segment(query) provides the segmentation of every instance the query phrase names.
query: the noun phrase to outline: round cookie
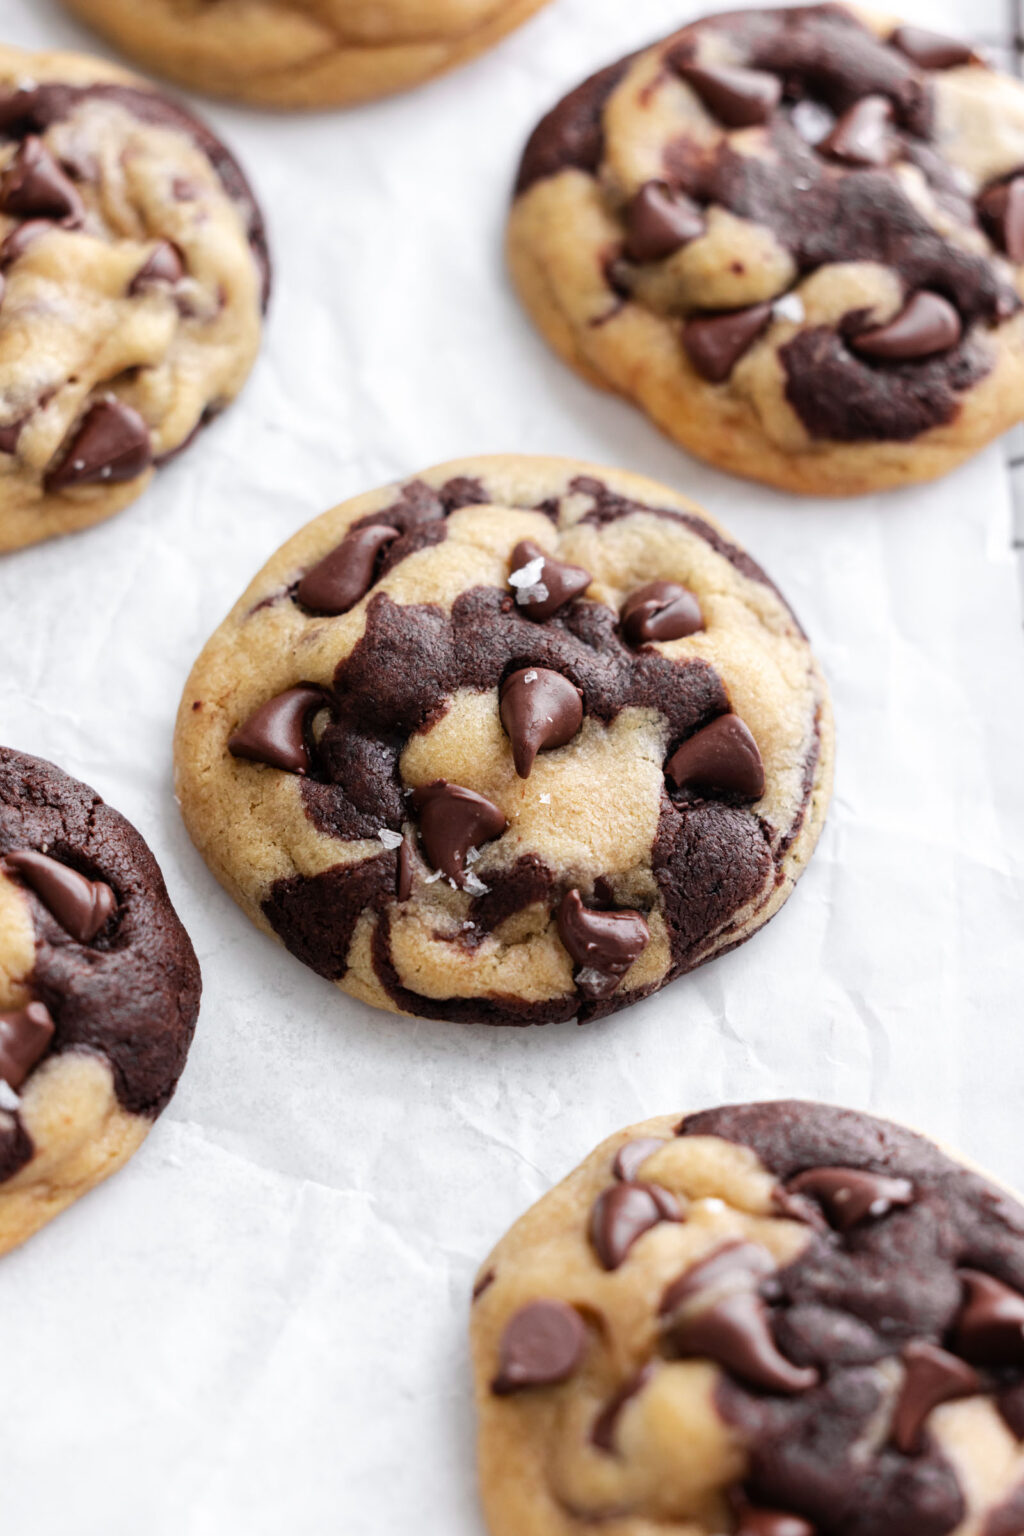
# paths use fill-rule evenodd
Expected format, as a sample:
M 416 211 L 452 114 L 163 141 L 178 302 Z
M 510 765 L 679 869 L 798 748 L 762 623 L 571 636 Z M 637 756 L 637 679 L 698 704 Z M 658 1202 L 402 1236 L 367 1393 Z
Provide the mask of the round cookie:
M 257 355 L 270 270 L 263 222 L 244 175 L 228 151 L 198 119 L 142 81 L 99 60 L 61 53 L 34 54 L 0 46 L 0 552 L 105 520 L 140 495 L 156 469 L 185 447 L 239 392 Z
M 171 1097 L 184 1066 L 199 1008 L 200 972 L 190 941 L 171 907 L 160 871 L 148 847 L 130 824 L 89 789 L 47 762 L 0 747 L 0 1254 L 16 1246 L 129 1159 Z
M 521 164 L 507 240 L 512 273 L 527 308 L 551 344 L 585 378 L 634 400 L 670 437 L 717 466 L 782 488 L 821 495 L 855 494 L 930 479 L 953 468 L 1024 416 L 1024 86 L 987 68 L 969 47 L 934 34 L 829 4 L 731 13 L 703 20 L 597 74 L 565 98 L 536 128 Z
M 176 735 L 176 786 L 189 832 L 211 868 L 250 917 L 312 968 L 362 1000 L 398 1012 L 456 1021 L 519 1024 L 590 1019 L 628 1005 L 748 937 L 784 903 L 819 837 L 831 788 L 833 737 L 827 690 L 799 623 L 763 572 L 691 503 L 654 482 L 569 461 L 511 456 L 458 461 L 350 501 L 312 522 L 273 557 L 205 648 L 184 691 Z
M 475 1288 L 471 1330 L 480 1428 L 479 1459 L 484 1506 L 492 1536 L 578 1536 L 595 1529 L 617 1536 L 1018 1536 L 1024 1528 L 1024 1205 L 917 1134 L 867 1115 L 813 1103 L 777 1101 L 654 1119 L 611 1138 L 515 1225 L 484 1264 Z
M 485 51 L 539 9 L 547 0 L 224 0 L 184 8 L 178 0 L 64 0 L 67 7 L 148 68 L 188 87 L 265 106 L 296 109 L 349 105 L 411 87 Z

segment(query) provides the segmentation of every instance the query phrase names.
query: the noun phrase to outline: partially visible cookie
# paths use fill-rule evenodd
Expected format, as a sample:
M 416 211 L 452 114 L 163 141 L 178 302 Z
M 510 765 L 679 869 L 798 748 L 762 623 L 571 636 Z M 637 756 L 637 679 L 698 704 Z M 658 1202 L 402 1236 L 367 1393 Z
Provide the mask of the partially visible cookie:
M 859 1113 L 806 1102 L 775 1102 L 655 1119 L 613 1136 L 515 1224 L 482 1267 L 474 1294 L 472 1329 L 483 1502 L 492 1536 L 579 1536 L 596 1530 L 618 1536 L 1018 1536 L 1024 1528 L 1024 1205 L 917 1134 Z
M 159 466 L 179 452 L 239 393 L 258 352 L 270 270 L 263 221 L 245 178 L 231 154 L 202 122 L 144 82 L 99 60 L 68 54 L 31 54 L 0 46 L 0 552 L 99 522 L 137 498 Z
M 156 861 L 137 832 L 91 790 L 47 762 L 0 747 L 0 1254 L 15 1246 L 128 1160 L 169 1100 L 183 1068 L 199 1010 L 200 974 L 191 943 L 173 911 Z
M 320 974 L 380 1008 L 455 1021 L 518 1024 L 591 1019 L 630 1004 L 749 937 L 779 909 L 808 861 L 822 827 L 831 787 L 833 740 L 828 692 L 806 638 L 781 595 L 751 558 L 687 500 L 649 480 L 570 461 L 512 456 L 457 461 L 346 503 L 308 525 L 267 563 L 204 650 L 184 691 L 176 734 L 176 783 L 187 827 L 209 865 L 250 917 Z
M 594 76 L 560 102 L 535 130 L 521 164 L 507 240 L 512 271 L 525 304 L 551 344 L 583 377 L 632 399 L 671 437 L 716 466 L 787 489 L 838 496 L 926 480 L 948 471 L 1024 416 L 1024 86 L 988 68 L 967 44 L 832 4 L 732 12 L 698 21 Z
M 411 87 L 483 52 L 537 11 L 547 0 L 218 0 L 184 7 L 179 0 L 64 0 L 68 8 L 149 69 L 191 88 L 267 106 L 298 109 L 347 105 Z

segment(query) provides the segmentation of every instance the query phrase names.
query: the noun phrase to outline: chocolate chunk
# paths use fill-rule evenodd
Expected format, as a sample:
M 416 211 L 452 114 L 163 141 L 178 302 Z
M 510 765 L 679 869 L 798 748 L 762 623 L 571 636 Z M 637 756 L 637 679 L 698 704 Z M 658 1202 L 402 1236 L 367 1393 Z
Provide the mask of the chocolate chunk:
M 440 780 L 414 791 L 413 803 L 420 816 L 420 835 L 430 864 L 460 886 L 465 883 L 465 861 L 469 851 L 501 836 L 507 826 L 506 817 L 497 806 L 469 789 Z
M 765 792 L 765 773 L 759 750 L 748 728 L 737 715 L 721 715 L 682 743 L 667 761 L 665 772 L 677 788 L 684 792 L 733 794 L 752 801 L 760 798 Z
M 581 568 L 555 559 L 532 541 L 526 540 L 518 543 L 512 553 L 509 583 L 513 587 L 518 608 L 524 616 L 538 622 L 544 622 L 570 601 L 585 592 L 592 580 L 590 574 Z
M 109 885 L 100 881 L 93 881 L 66 865 L 40 852 L 29 850 L 18 850 L 5 855 L 5 863 L 22 877 L 64 929 L 81 944 L 89 944 L 105 926 L 117 908 L 117 898 Z
M 781 82 L 776 76 L 762 71 L 728 66 L 704 67 L 694 64 L 676 63 L 677 71 L 695 91 L 706 108 L 728 128 L 744 128 L 767 123 L 781 99 Z
M 612 1167 L 613 1177 L 627 1183 L 633 1183 L 641 1166 L 648 1158 L 667 1144 L 663 1139 L 643 1137 L 634 1139 L 623 1144 L 615 1156 Z
M 579 890 L 573 889 L 566 893 L 559 907 L 557 921 L 559 934 L 565 947 L 576 964 L 586 970 L 592 970 L 617 982 L 629 969 L 650 942 L 650 932 L 647 923 L 639 912 L 631 910 L 599 911 L 584 906 Z
M 675 191 L 663 181 L 651 180 L 644 184 L 631 200 L 626 215 L 625 255 L 633 262 L 647 263 L 664 259 L 704 233 L 705 221 L 699 207 L 683 193 Z
M 666 1339 L 679 1358 L 704 1357 L 710 1359 L 745 1382 L 771 1392 L 796 1395 L 815 1386 L 819 1378 L 816 1369 L 796 1367 L 780 1353 L 772 1337 L 767 1309 L 762 1299 L 751 1290 L 740 1290 L 722 1297 L 703 1310 L 688 1313 L 674 1319 L 666 1330 Z
M 500 694 L 500 717 L 511 742 L 516 772 L 521 779 L 528 779 L 537 754 L 540 750 L 551 750 L 567 744 L 579 731 L 583 718 L 583 705 L 581 691 L 561 674 L 546 668 L 519 669 L 504 680 Z
M 701 377 L 713 384 L 723 383 L 731 374 L 735 366 L 767 327 L 772 317 L 772 304 L 765 302 L 740 310 L 690 319 L 683 326 L 683 344 L 692 364 Z
M 586 1331 L 578 1313 L 566 1303 L 555 1300 L 540 1300 L 522 1307 L 507 1324 L 501 1342 L 498 1372 L 492 1384 L 492 1393 L 506 1395 L 525 1389 L 545 1387 L 563 1382 L 573 1374 L 581 1362 L 586 1344 Z
M 748 1504 L 744 1501 L 738 1509 L 738 1523 L 734 1536 L 816 1536 L 816 1528 L 801 1517 Z
M 400 536 L 400 529 L 386 524 L 372 524 L 350 531 L 336 548 L 304 575 L 296 590 L 297 599 L 313 613 L 329 616 L 336 616 L 347 612 L 363 597 L 373 584 L 375 564 L 380 551 Z
M 664 1221 L 680 1222 L 684 1217 L 676 1198 L 668 1191 L 656 1185 L 619 1182 L 613 1185 L 600 1195 L 592 1208 L 589 1225 L 589 1238 L 599 1261 L 606 1270 L 615 1270 L 623 1263 L 635 1242 L 646 1232 Z
M 951 1336 L 952 1347 L 960 1356 L 976 1365 L 997 1367 L 1024 1366 L 1024 1295 L 991 1276 L 975 1270 L 965 1269 L 958 1272 L 964 1287 L 964 1304 L 954 1323 Z
M 1009 180 L 984 189 L 978 200 L 978 210 L 983 224 L 1014 263 L 1024 263 L 1024 175 L 1017 175 Z
M 971 62 L 974 57 L 973 50 L 961 41 L 927 29 L 911 25 L 901 25 L 890 37 L 892 45 L 919 67 L 930 70 L 944 70 Z
M 413 880 L 413 855 L 408 838 L 403 836 L 397 855 L 396 888 L 396 899 L 400 902 L 407 901 L 412 892 Z
M 98 401 L 89 408 L 55 463 L 45 476 L 44 485 L 48 493 L 94 483 L 113 484 L 128 482 L 142 475 L 152 464 L 152 449 L 149 429 L 139 413 L 114 397 Z
M 649 642 L 666 642 L 685 637 L 703 629 L 704 621 L 697 599 L 689 590 L 676 583 L 668 581 L 653 581 L 632 592 L 622 607 L 620 618 L 622 633 L 630 644 L 636 646 Z
M 878 1219 L 887 1214 L 895 1207 L 910 1205 L 914 1198 L 914 1187 L 908 1180 L 877 1175 L 864 1170 L 835 1167 L 824 1167 L 800 1173 L 786 1185 L 787 1191 L 798 1196 L 808 1196 L 819 1203 L 832 1226 L 841 1233 L 868 1219 Z
M 301 685 L 287 690 L 259 707 L 229 739 L 228 748 L 231 755 L 304 776 L 310 771 L 312 759 L 308 731 L 312 714 L 326 705 L 326 696 L 319 688 Z
M 882 360 L 904 361 L 930 357 L 954 348 L 960 342 L 963 328 L 958 312 L 947 300 L 933 292 L 919 291 L 910 298 L 901 312 L 886 324 L 856 333 L 850 340 L 850 345 L 858 354 Z
M 0 182 L 0 207 L 6 213 L 21 217 L 57 220 L 72 224 L 82 223 L 84 208 L 77 190 L 38 137 L 30 136 L 23 141 Z
M 905 1455 L 916 1455 L 923 1446 L 922 1427 L 933 1409 L 945 1402 L 976 1394 L 982 1390 L 981 1379 L 973 1368 L 942 1349 L 926 1341 L 914 1341 L 907 1345 L 902 1356 L 905 1374 L 893 1421 L 893 1439 L 898 1449 Z
M 618 1421 L 624 1408 L 640 1393 L 654 1375 L 654 1363 L 649 1363 L 643 1367 L 611 1397 L 594 1421 L 590 1437 L 592 1444 L 606 1453 L 614 1454 L 616 1449 L 615 1440 Z
M 16 226 L 6 237 L 0 247 L 0 267 L 7 268 L 19 259 L 33 242 L 42 236 L 51 233 L 54 227 L 52 221 L 41 219 L 33 219 Z
M 659 1315 L 664 1318 L 671 1317 L 689 1300 L 703 1291 L 744 1288 L 752 1290 L 776 1272 L 776 1266 L 769 1252 L 759 1245 L 736 1240 L 716 1248 L 704 1259 L 689 1268 L 666 1288 L 659 1307 Z
M 899 144 L 893 130 L 893 108 L 886 96 L 868 95 L 848 109 L 820 145 L 822 152 L 834 158 L 855 166 L 885 166 L 898 155 Z
M 8 1012 L 0 1012 L 0 1076 L 12 1089 L 17 1090 L 49 1049 L 55 1030 L 54 1022 L 46 1006 L 39 1002 L 32 1002 L 24 1009 Z
M 174 245 L 163 240 L 154 249 L 129 284 L 129 295 L 136 296 L 154 288 L 173 286 L 181 280 L 184 274 L 184 264 L 180 253 Z

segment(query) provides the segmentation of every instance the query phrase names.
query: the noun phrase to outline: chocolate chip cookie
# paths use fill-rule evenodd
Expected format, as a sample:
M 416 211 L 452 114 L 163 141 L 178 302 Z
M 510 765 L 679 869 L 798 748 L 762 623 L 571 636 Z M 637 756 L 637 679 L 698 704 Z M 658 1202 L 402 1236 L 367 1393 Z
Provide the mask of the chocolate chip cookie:
M 265 227 L 244 175 L 228 151 L 197 118 L 141 81 L 98 60 L 67 54 L 31 54 L 0 46 L 0 552 L 99 522 L 135 500 L 158 468 L 186 446 L 240 391 L 257 353 L 269 280 Z
M 669 435 L 712 464 L 780 487 L 815 494 L 852 494 L 929 479 L 955 467 L 1024 415 L 1024 87 L 990 69 L 963 43 L 914 27 L 864 19 L 840 4 L 726 13 L 685 27 L 664 41 L 604 70 L 567 96 L 537 127 L 522 159 L 509 230 L 511 268 L 525 304 L 551 344 L 584 378 L 632 398 Z
M 1024 1528 L 1024 1206 L 917 1134 L 859 1113 L 805 1102 L 774 1102 L 652 1120 L 612 1137 L 514 1226 L 479 1272 L 472 1314 L 482 1494 L 492 1536 L 573 1536 L 593 1529 L 625 1536 L 906 1536 L 1018 1536 Z
M 156 861 L 137 832 L 91 790 L 47 762 L 0 747 L 0 1253 L 10 1250 L 128 1160 L 170 1099 L 185 1062 L 199 1007 L 200 975 L 193 949 L 171 906 Z
M 342 505 L 309 525 L 271 559 L 204 650 L 183 695 L 176 736 L 177 787 L 188 830 L 211 868 L 251 918 L 308 965 L 358 998 L 393 1011 L 456 1021 L 520 1024 L 594 1018 L 632 1003 L 753 934 L 784 903 L 816 844 L 830 795 L 833 741 L 829 702 L 818 666 L 791 610 L 760 568 L 689 502 L 649 480 L 561 460 L 497 457 L 452 463 Z
M 413 86 L 486 50 L 540 8 L 547 0 L 214 0 L 184 7 L 179 0 L 64 0 L 67 7 L 148 68 L 189 87 L 258 104 L 286 108 L 314 108 L 355 103 Z

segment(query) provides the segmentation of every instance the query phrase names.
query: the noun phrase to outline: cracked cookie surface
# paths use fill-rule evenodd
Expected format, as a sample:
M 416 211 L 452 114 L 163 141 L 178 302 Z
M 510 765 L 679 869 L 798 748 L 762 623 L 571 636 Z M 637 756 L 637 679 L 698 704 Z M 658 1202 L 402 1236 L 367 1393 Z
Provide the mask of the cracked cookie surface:
M 688 501 L 647 479 L 562 460 L 497 457 L 456 462 L 348 502 L 310 524 L 270 560 L 203 651 L 182 698 L 176 736 L 176 781 L 185 821 L 202 855 L 249 916 L 320 974 L 379 1008 L 453 1021 L 522 1024 L 593 1018 L 632 1003 L 748 937 L 782 905 L 810 856 L 823 823 L 831 785 L 833 738 L 828 694 L 806 638 L 780 594 L 754 562 Z
M 161 465 L 182 450 L 239 393 L 256 357 L 270 282 L 264 223 L 244 176 L 227 149 L 190 113 L 137 78 L 98 60 L 62 53 L 32 54 L 0 46 L 0 552 L 97 523 L 135 500 Z
M 475 1289 L 471 1324 L 484 1507 L 493 1536 L 578 1536 L 593 1530 L 624 1536 L 1014 1536 L 1024 1530 L 1024 1207 L 1013 1197 L 909 1130 L 856 1112 L 792 1100 L 656 1118 L 613 1136 L 515 1224 L 482 1267 Z
M 17 1245 L 125 1162 L 144 1140 L 152 1123 L 169 1101 L 183 1068 L 198 1014 L 201 975 L 190 941 L 171 907 L 160 871 L 139 834 L 91 790 L 46 761 L 0 747 L 0 1254 Z
M 725 14 L 699 21 L 591 78 L 557 105 L 535 130 L 522 160 L 507 240 L 513 275 L 527 308 L 551 344 L 584 378 L 628 397 L 687 449 L 726 470 L 812 494 L 852 494 L 933 478 L 953 468 L 1021 418 L 1024 391 L 1024 89 L 954 40 L 828 4 Z
M 66 6 L 147 68 L 192 88 L 263 105 L 285 108 L 311 108 L 353 104 L 410 87 L 481 54 L 539 9 L 547 0 L 199 0 L 65 0 Z

